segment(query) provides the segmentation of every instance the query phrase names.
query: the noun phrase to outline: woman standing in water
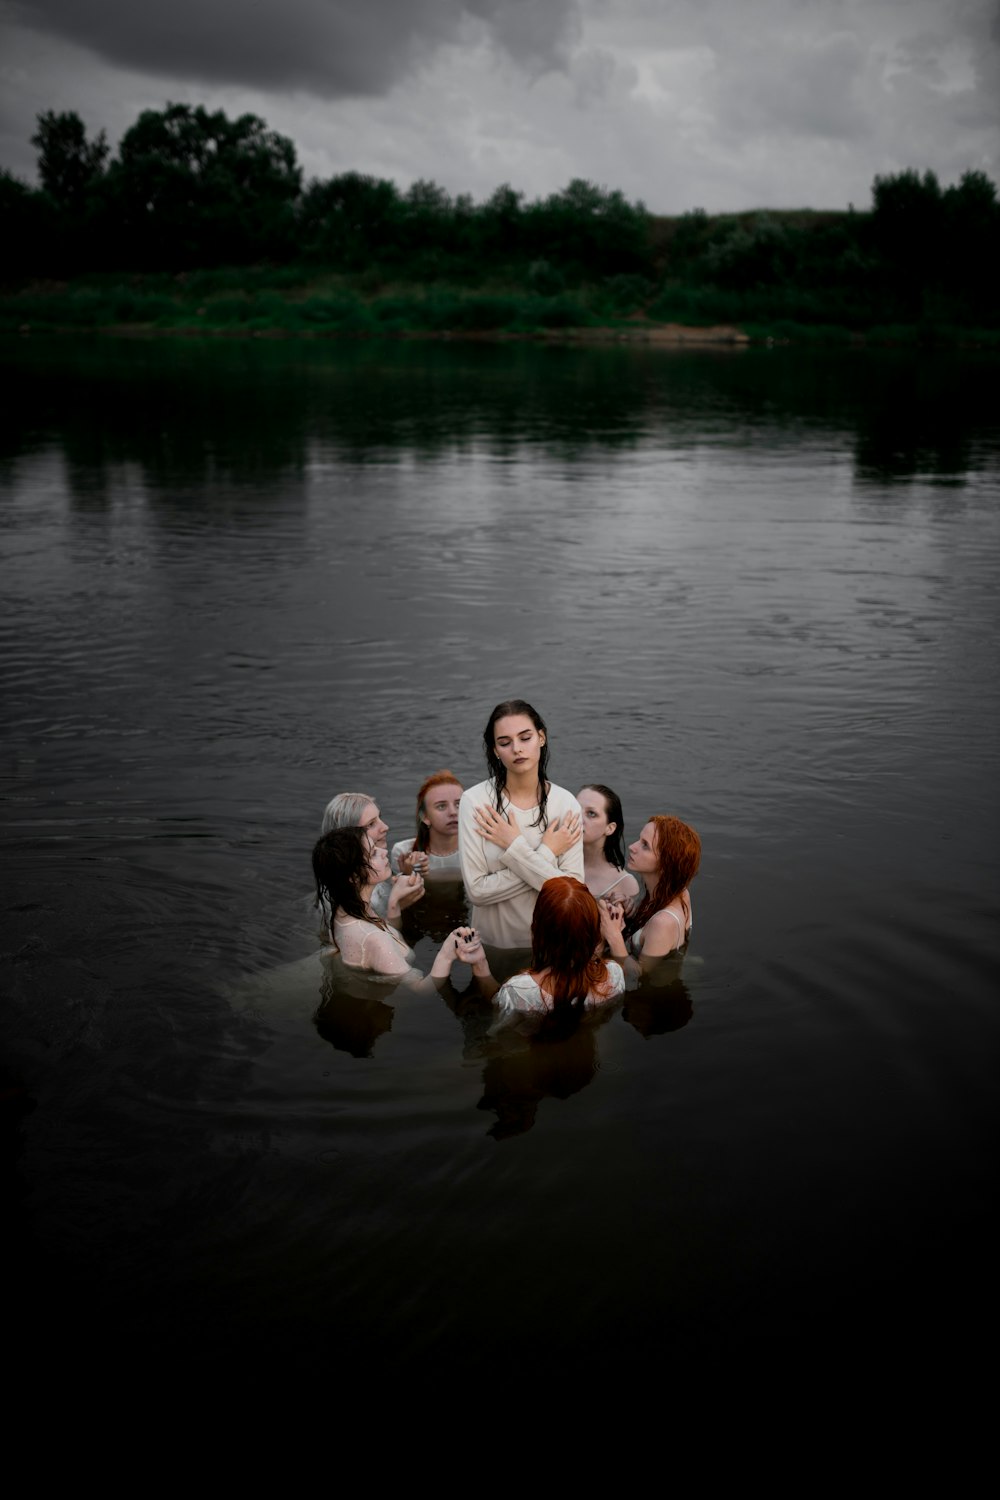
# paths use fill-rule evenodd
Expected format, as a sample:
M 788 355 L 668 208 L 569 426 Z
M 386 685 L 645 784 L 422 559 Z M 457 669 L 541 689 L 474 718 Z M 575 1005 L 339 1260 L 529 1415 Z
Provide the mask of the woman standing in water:
M 443 769 L 426 778 L 416 794 L 416 837 L 395 843 L 391 849 L 390 862 L 394 873 L 460 877 L 460 862 L 458 848 L 458 816 L 463 787 L 451 771 Z
M 583 880 L 580 806 L 574 797 L 547 779 L 548 741 L 545 724 L 535 709 L 522 699 L 500 703 L 491 714 L 484 733 L 484 745 L 490 776 L 462 794 L 459 815 L 459 845 L 463 878 L 472 909 L 472 921 L 484 942 L 502 948 L 528 947 L 531 939 L 531 922 L 537 894 L 549 878 L 563 873 Z
M 373 842 L 361 827 L 339 828 L 321 836 L 313 850 L 312 861 L 317 893 L 317 904 L 329 910 L 331 941 L 348 967 L 363 971 L 374 978 L 407 983 L 412 987 L 427 988 L 447 979 L 456 960 L 471 964 L 474 977 L 491 993 L 495 987 L 479 939 L 470 928 L 455 928 L 442 943 L 427 979 L 414 967 L 414 954 L 399 934 L 377 915 L 372 906 L 372 895 L 378 883 L 388 877 L 389 863 L 384 846 Z
M 577 794 L 583 817 L 582 829 L 585 883 L 596 899 L 615 900 L 630 908 L 639 891 L 637 879 L 626 871 L 623 835 L 624 820 L 621 800 L 611 788 L 602 784 L 588 784 Z
M 624 992 L 625 982 L 621 964 L 597 956 L 602 943 L 600 911 L 593 894 L 579 881 L 569 876 L 555 876 L 546 881 L 538 894 L 531 923 L 531 966 L 504 983 L 492 1000 L 497 1014 L 492 1032 L 513 1026 L 529 1034 L 568 1035 L 584 1015 L 601 1009 Z
M 361 827 L 373 845 L 377 844 L 386 850 L 388 827 L 381 818 L 380 811 L 373 798 L 366 793 L 349 792 L 339 794 L 332 798 L 325 809 L 321 827 L 321 836 L 340 828 Z M 400 912 L 422 897 L 424 890 L 422 878 L 418 872 L 404 879 L 393 880 L 387 868 L 385 879 L 380 881 L 372 896 L 371 905 L 377 916 L 398 925 Z
M 697 831 L 674 816 L 654 815 L 645 825 L 637 841 L 629 847 L 629 868 L 642 878 L 645 891 L 638 905 L 627 918 L 622 907 L 615 902 L 601 909 L 601 923 L 611 956 L 621 962 L 627 973 L 636 974 L 653 969 L 660 958 L 685 953 L 692 926 L 692 908 L 689 887 L 700 866 L 701 842 Z

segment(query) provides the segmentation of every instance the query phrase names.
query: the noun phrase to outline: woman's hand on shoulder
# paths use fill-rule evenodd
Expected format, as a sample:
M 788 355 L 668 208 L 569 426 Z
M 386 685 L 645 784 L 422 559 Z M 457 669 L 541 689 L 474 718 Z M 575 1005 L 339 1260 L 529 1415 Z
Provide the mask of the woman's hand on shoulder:
M 513 819 L 498 812 L 491 806 L 475 807 L 473 814 L 477 832 L 488 841 L 503 849 L 508 849 L 520 833 L 520 829 Z
M 574 812 L 568 812 L 552 820 L 541 839 L 542 844 L 549 848 L 557 859 L 575 845 L 582 836 L 582 828 L 580 816 Z

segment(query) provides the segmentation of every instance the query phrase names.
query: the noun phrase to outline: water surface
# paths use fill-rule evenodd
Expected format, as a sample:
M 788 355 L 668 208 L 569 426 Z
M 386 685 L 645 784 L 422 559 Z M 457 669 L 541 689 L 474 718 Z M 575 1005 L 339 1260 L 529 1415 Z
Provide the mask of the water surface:
M 969 355 L 446 346 L 29 340 L 0 349 L 10 397 L 0 456 L 3 551 L 4 1027 L 29 1341 L 40 1357 L 79 1325 L 163 1361 L 195 1343 L 209 1365 L 265 1350 L 291 1360 L 323 1359 L 332 1338 L 360 1366 L 426 1371 L 480 1359 L 494 1372 L 574 1359 L 582 1370 L 772 1349 L 811 1359 L 864 1344 L 889 1359 L 980 1313 L 996 1046 L 997 641 L 1000 461 L 995 362 Z M 368 996 L 320 1033 L 307 857 L 327 798 L 345 787 L 371 790 L 397 839 L 410 832 L 414 789 L 439 764 L 480 780 L 482 727 L 494 701 L 525 695 L 547 718 L 557 782 L 609 781 L 623 796 L 630 839 L 652 811 L 678 812 L 703 835 L 692 948 L 675 985 L 561 1047 L 491 1058 L 462 1004 Z

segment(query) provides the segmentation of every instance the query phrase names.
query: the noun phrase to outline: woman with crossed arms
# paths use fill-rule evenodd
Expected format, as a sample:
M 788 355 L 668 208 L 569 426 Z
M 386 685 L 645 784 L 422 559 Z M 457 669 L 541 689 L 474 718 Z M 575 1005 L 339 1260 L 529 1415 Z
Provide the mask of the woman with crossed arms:
M 502 702 L 493 710 L 483 735 L 489 778 L 462 793 L 459 812 L 459 846 L 463 879 L 472 910 L 471 921 L 483 943 L 505 949 L 530 948 L 532 915 L 538 891 L 550 877 L 565 874 L 584 881 L 580 805 L 569 792 L 547 780 L 548 738 L 545 723 L 530 703 L 518 699 Z

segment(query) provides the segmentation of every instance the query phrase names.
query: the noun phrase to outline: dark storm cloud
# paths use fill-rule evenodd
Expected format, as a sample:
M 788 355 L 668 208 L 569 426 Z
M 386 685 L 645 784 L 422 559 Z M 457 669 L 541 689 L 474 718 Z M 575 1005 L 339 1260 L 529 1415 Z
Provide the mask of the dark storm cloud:
M 385 92 L 415 61 L 445 43 L 462 39 L 477 21 L 501 48 L 530 71 L 539 72 L 560 64 L 579 29 L 578 0 L 372 0 L 174 0 L 169 4 L 143 5 L 140 0 L 16 0 L 10 8 L 23 25 L 50 36 L 73 41 L 106 60 L 148 74 L 270 89 L 303 89 L 326 97 L 375 95 Z

